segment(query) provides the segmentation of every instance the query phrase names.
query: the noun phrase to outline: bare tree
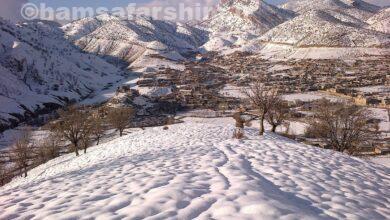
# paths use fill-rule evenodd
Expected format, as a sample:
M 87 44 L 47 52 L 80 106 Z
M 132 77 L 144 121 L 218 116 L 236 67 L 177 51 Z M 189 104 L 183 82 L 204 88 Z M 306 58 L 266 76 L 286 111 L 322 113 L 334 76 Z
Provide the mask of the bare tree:
M 30 161 L 32 158 L 32 147 L 30 143 L 31 135 L 31 131 L 26 129 L 27 130 L 23 130 L 23 132 L 20 138 L 16 141 L 14 145 L 12 146 L 10 156 L 11 154 L 11 160 L 15 165 L 18 170 L 23 174 L 24 174 L 24 177 L 27 177 L 27 173 Z
M 131 119 L 134 115 L 134 111 L 132 108 L 126 107 L 122 107 L 120 108 L 111 108 L 108 113 L 107 117 L 108 121 L 111 125 L 114 128 L 118 131 L 120 135 L 122 138 L 124 130 L 130 125 Z
M 59 139 L 55 135 L 51 134 L 50 135 L 37 145 L 35 152 L 35 157 L 34 159 L 35 165 L 39 165 L 44 163 L 59 156 L 60 154 L 60 143 Z
M 388 122 L 390 122 L 390 108 L 387 109 L 388 118 Z
M 246 89 L 242 91 L 243 93 L 249 101 L 252 106 L 257 112 L 258 116 L 260 120 L 260 130 L 258 134 L 263 135 L 265 130 L 264 127 L 264 121 L 267 114 L 270 110 L 272 107 L 273 103 L 276 99 L 278 95 L 277 91 L 273 89 L 269 90 L 268 91 L 260 81 L 256 81 L 255 83 L 251 85 Z
M 100 117 L 96 116 L 92 118 L 91 122 L 91 126 L 92 130 L 91 129 L 91 134 L 95 140 L 96 141 L 96 145 L 99 145 L 100 141 L 101 138 L 103 137 L 106 130 L 105 123 L 104 125 L 104 120 Z
M 361 146 L 371 139 L 377 134 L 378 130 L 377 124 L 371 124 L 370 121 L 375 121 L 371 116 L 369 111 L 356 106 L 342 103 L 331 103 L 330 101 L 322 100 L 318 105 L 314 111 L 313 119 L 309 121 L 310 127 L 307 129 L 311 131 L 313 136 L 319 138 L 323 139 L 326 144 L 330 146 L 335 150 L 341 152 L 346 152 L 353 154 L 357 152 Z
M 266 118 L 267 122 L 272 126 L 272 132 L 276 132 L 276 128 L 284 123 L 289 116 L 289 107 L 287 103 L 288 102 L 283 101 L 281 97 L 279 96 L 277 97 L 275 97 L 275 99 L 272 104 L 272 106 L 268 113 L 267 112 Z
M 82 139 L 83 130 L 87 122 L 87 118 L 86 114 L 75 107 L 71 106 L 66 110 L 60 110 L 59 113 L 60 118 L 58 122 L 54 123 L 53 128 L 54 132 L 59 136 L 70 142 L 74 152 L 76 153 L 76 156 L 79 156 L 79 151 L 78 153 L 80 143 Z
M 9 181 L 10 177 L 10 172 L 7 168 L 5 164 L 1 163 L 0 164 L 0 186 L 3 186 L 4 185 Z
M 81 134 L 81 143 L 84 150 L 84 153 L 87 153 L 87 149 L 90 145 L 92 141 L 93 124 L 92 121 L 93 120 L 92 118 L 88 118 L 83 125 L 83 126 Z

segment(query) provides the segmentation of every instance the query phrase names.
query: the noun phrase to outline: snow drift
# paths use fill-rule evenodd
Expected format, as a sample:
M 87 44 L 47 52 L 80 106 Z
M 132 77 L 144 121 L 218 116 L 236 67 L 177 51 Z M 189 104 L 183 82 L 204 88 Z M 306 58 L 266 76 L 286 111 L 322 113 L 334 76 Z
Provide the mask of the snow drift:
M 257 129 L 247 128 L 247 139 L 240 141 L 231 139 L 233 128 L 232 121 L 224 119 L 187 119 L 185 123 L 170 126 L 167 131 L 159 127 L 134 132 L 126 136 L 90 149 L 88 153 L 77 158 L 72 154 L 66 155 L 51 161 L 31 171 L 26 179 L 18 178 L 0 190 L 0 219 L 14 218 L 87 219 L 167 219 L 297 219 L 386 219 L 390 214 L 389 169 L 378 165 L 338 153 L 300 144 L 275 135 L 269 134 L 261 138 L 257 136 Z

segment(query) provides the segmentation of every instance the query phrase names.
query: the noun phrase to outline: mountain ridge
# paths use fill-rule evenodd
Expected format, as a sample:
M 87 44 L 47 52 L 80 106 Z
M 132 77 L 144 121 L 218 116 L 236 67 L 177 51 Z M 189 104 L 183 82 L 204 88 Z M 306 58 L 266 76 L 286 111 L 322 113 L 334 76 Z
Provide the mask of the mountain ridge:
M 121 79 L 124 72 L 92 54 L 87 54 L 65 39 L 63 34 L 59 27 L 49 23 L 45 22 L 36 21 L 14 25 L 4 20 L 0 20 L 0 68 L 2 72 L 0 84 L 0 97 L 2 105 L 2 111 L 0 115 L 0 123 L 2 128 L 14 125 L 41 110 L 47 105 L 64 105 L 67 101 L 78 100 L 88 95 L 97 90 L 104 88 L 110 82 Z
M 82 19 L 64 26 L 62 28 L 70 40 L 87 52 L 118 57 L 127 62 L 130 68 L 137 68 L 144 59 L 151 54 L 158 55 L 169 58 L 174 58 L 180 60 L 185 60 L 184 56 L 188 53 L 196 51 L 198 47 L 207 40 L 207 34 L 202 30 L 185 24 L 166 21 L 158 20 L 145 16 L 134 16 L 134 20 L 123 20 L 118 17 L 107 14 L 103 14 L 93 18 Z
M 245 32 L 255 34 L 261 34 L 295 16 L 292 12 L 281 9 L 273 5 L 271 5 L 261 0 L 242 0 L 238 1 L 230 0 L 222 0 L 216 8 L 215 12 L 212 12 L 205 22 L 209 24 L 204 25 L 215 32 Z

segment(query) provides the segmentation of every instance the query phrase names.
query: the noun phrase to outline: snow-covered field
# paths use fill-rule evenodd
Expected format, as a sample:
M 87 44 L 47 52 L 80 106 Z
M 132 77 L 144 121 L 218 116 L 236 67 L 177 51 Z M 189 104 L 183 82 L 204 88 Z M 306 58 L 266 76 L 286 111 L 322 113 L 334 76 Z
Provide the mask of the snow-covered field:
M 88 153 L 77 158 L 72 154 L 60 157 L 31 171 L 26 179 L 21 178 L 15 180 L 0 190 L 0 219 L 186 219 L 381 219 L 387 219 L 390 215 L 389 168 L 334 152 L 304 145 L 270 134 L 260 138 L 256 134 L 258 129 L 248 128 L 246 132 L 247 138 L 241 141 L 231 139 L 233 127 L 231 119 L 199 119 L 189 118 L 183 123 L 170 126 L 168 130 L 158 127 L 134 132 L 128 135 L 89 149 Z
M 375 163 L 380 164 L 389 168 L 390 168 L 390 155 L 386 155 L 388 156 L 380 156 L 371 158 L 370 160 Z
M 324 92 L 308 92 L 304 93 L 297 93 L 285 95 L 284 94 L 283 98 L 288 101 L 295 101 L 299 100 L 301 101 L 308 102 L 322 99 L 324 98 L 329 100 L 333 102 L 342 101 L 346 99 L 343 99 L 343 98 L 328 94 Z

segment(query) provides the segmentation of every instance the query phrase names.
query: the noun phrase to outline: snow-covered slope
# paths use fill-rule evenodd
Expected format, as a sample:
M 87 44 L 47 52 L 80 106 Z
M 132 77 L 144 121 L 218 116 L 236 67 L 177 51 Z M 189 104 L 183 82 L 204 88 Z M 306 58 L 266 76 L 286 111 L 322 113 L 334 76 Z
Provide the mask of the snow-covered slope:
M 93 90 L 100 90 L 110 82 L 120 79 L 121 71 L 110 64 L 99 58 L 94 55 L 86 54 L 81 51 L 71 43 L 64 39 L 63 32 L 54 24 L 46 22 L 31 22 L 18 25 L 12 25 L 0 19 L 0 107 L 0 127 L 9 125 L 11 120 L 15 122 L 23 119 L 26 112 L 33 111 L 44 108 L 47 103 L 63 104 L 64 98 L 76 100 L 91 93 Z M 20 114 L 20 118 L 16 118 L 9 113 Z
M 184 24 L 165 21 L 157 20 L 144 16 L 136 16 L 131 20 L 124 20 L 108 14 L 103 14 L 96 17 L 82 19 L 66 25 L 62 28 L 70 40 L 74 41 L 76 45 L 88 52 L 106 56 L 106 58 L 115 58 L 126 61 L 130 64 L 130 67 L 138 68 L 145 67 L 145 61 L 153 59 L 153 55 L 158 55 L 173 60 L 183 60 L 185 56 L 197 50 L 199 46 L 206 42 L 207 38 L 207 32 L 201 30 Z
M 279 8 L 257 0 L 250 0 L 246 1 L 222 1 L 215 11 L 206 22 L 209 22 L 210 40 L 201 47 L 206 51 L 219 51 L 223 53 L 231 53 L 235 51 L 248 51 L 261 54 L 266 58 L 288 59 L 293 58 L 310 58 L 321 59 L 352 57 L 359 57 L 367 55 L 379 55 L 390 54 L 390 36 L 387 31 L 388 16 L 388 10 L 380 11 L 380 7 L 358 0 L 290 0 Z
M 15 180 L 0 190 L 0 219 L 23 219 L 27 218 L 48 219 L 232 219 L 384 219 L 390 217 L 389 168 L 334 152 L 300 144 L 269 133 L 264 137 L 258 138 L 256 129 L 248 128 L 247 139 L 240 141 L 231 139 L 233 121 L 225 119 L 187 119 L 185 123 L 170 126 L 168 130 L 158 127 L 133 132 L 126 136 L 90 149 L 87 154 L 76 157 L 72 154 L 66 155 L 51 161 L 31 171 L 26 179 L 21 178 Z
M 297 12 L 299 16 L 281 24 L 272 29 L 262 36 L 257 43 L 263 45 L 260 50 L 262 54 L 268 57 L 285 58 L 307 58 L 324 59 L 331 58 L 335 59 L 340 58 L 345 58 L 360 57 L 368 55 L 386 55 L 390 54 L 390 35 L 384 31 L 382 24 L 385 25 L 386 21 L 380 18 L 385 17 L 385 13 L 374 14 L 379 11 L 380 7 L 358 0 L 304 0 L 300 1 L 292 0 L 282 6 L 285 8 Z M 366 21 L 370 16 L 372 20 Z
M 281 9 L 273 5 L 267 3 L 261 0 L 221 0 L 214 10 L 202 24 L 210 33 L 210 40 L 201 48 L 207 51 L 221 51 L 227 48 L 238 47 L 245 45 L 274 27 L 290 19 L 294 16 L 293 12 Z
M 274 27 L 293 17 L 291 12 L 276 7 L 276 6 L 268 4 L 261 0 L 221 0 L 220 4 L 217 6 L 215 11 L 211 12 L 210 16 L 205 22 L 206 26 L 214 33 L 235 34 L 247 33 L 256 35 L 260 35 Z
M 314 10 L 303 14 L 274 28 L 261 37 L 261 41 L 275 43 L 292 45 L 298 47 L 306 47 L 310 46 L 323 47 L 390 47 L 390 35 L 371 30 L 368 29 L 365 23 L 348 15 L 341 12 Z
M 387 8 L 382 10 L 373 16 L 368 19 L 367 22 L 370 26 L 371 29 L 389 34 L 390 34 L 390 8 Z
M 358 19 L 365 20 L 372 16 L 372 15 L 380 10 L 380 7 L 360 0 L 290 0 L 281 6 L 282 8 L 293 11 L 300 14 L 303 14 L 311 10 L 330 10 L 345 13 Z

